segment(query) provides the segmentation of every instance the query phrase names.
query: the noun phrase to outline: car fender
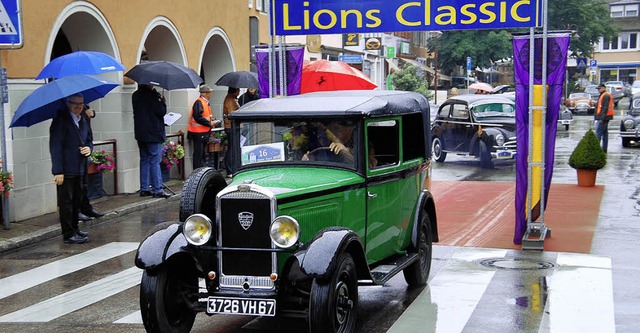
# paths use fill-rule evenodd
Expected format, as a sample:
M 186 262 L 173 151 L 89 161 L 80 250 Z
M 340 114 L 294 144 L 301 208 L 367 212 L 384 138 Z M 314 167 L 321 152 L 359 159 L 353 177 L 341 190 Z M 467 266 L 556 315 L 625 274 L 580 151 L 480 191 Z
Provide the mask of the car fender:
M 412 230 L 412 236 L 411 240 L 414 248 L 418 246 L 418 239 L 419 229 L 421 218 L 421 214 L 425 213 L 429 215 L 431 225 L 432 241 L 437 242 L 439 241 L 437 225 L 437 220 L 434 197 L 432 193 L 425 188 L 420 194 L 419 199 L 417 203 L 415 212 Z
M 188 243 L 181 231 L 181 223 L 177 222 L 165 222 L 154 227 L 140 244 L 136 253 L 135 264 L 138 268 L 145 269 L 152 269 L 156 268 L 173 256 L 180 253 L 188 253 L 190 257 L 192 255 L 186 250 Z
M 322 230 L 308 243 L 301 247 L 294 255 L 296 263 L 292 264 L 292 269 L 300 271 L 298 272 L 291 272 L 290 276 L 299 276 L 298 273 L 307 278 L 325 279 L 331 277 L 334 270 L 337 265 L 338 259 L 343 252 L 348 252 L 353 258 L 356 265 L 356 271 L 359 279 L 372 279 L 367 264 L 363 246 L 359 236 L 351 230 L 341 227 L 331 227 Z

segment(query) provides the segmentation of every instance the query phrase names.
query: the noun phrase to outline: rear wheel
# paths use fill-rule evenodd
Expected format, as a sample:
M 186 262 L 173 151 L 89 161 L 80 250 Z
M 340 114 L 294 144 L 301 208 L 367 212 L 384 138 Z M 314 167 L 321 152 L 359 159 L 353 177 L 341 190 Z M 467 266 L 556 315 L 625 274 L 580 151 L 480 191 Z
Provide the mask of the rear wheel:
M 483 168 L 491 169 L 494 168 L 494 163 L 493 165 L 491 154 L 485 142 L 481 141 L 479 144 L 479 151 L 481 166 Z
M 438 162 L 444 162 L 446 158 L 447 154 L 447 153 L 443 151 L 443 147 L 441 139 L 437 136 L 433 136 L 432 139 L 432 154 L 434 159 Z
M 210 220 L 215 220 L 215 198 L 218 192 L 227 186 L 227 182 L 221 174 L 213 168 L 207 167 L 196 169 L 188 178 L 183 185 L 180 202 L 180 209 L 179 220 L 183 221 L 192 214 L 199 213 L 205 214 Z
M 309 310 L 308 317 L 310 333 L 343 333 L 355 331 L 356 317 L 356 310 L 358 301 L 357 278 L 355 268 L 355 264 L 350 254 L 344 252 L 339 258 L 337 267 L 330 279 L 327 281 L 321 281 L 315 278 L 312 284 L 309 305 Z
M 407 283 L 410 287 L 416 287 L 426 285 L 430 271 L 432 256 L 432 239 L 430 221 L 427 213 L 423 211 L 418 233 L 417 246 L 412 252 L 417 252 L 419 256 L 418 260 L 403 270 L 404 277 Z
M 165 265 L 153 274 L 146 270 L 143 273 L 140 288 L 140 306 L 143 323 L 147 332 L 189 332 L 193 325 L 195 319 L 196 313 L 189 305 L 197 301 L 197 296 L 194 300 L 188 295 L 197 295 L 197 292 L 198 284 L 196 275 L 189 276 L 189 270 L 176 267 L 171 267 L 171 265 Z

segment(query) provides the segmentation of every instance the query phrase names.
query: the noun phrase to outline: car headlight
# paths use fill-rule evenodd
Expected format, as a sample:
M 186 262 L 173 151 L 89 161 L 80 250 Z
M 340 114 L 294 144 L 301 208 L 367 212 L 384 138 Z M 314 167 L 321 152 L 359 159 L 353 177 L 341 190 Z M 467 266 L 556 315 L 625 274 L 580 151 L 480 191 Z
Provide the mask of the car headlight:
M 635 125 L 635 124 L 634 120 L 630 119 L 626 119 L 628 120 L 624 120 L 623 124 L 625 129 L 628 130 L 634 129 Z
M 503 135 L 501 134 L 497 134 L 495 137 L 496 142 L 498 146 L 503 146 L 505 142 L 505 139 Z
M 212 231 L 212 224 L 210 220 L 206 215 L 202 214 L 193 214 L 187 218 L 184 224 L 183 229 L 183 234 L 186 238 L 188 242 L 194 245 L 202 245 L 208 242 L 211 237 Z
M 296 243 L 299 238 L 300 230 L 298 222 L 292 217 L 283 215 L 275 218 L 272 222 L 270 228 L 270 236 L 275 245 L 281 248 L 286 248 L 290 247 Z

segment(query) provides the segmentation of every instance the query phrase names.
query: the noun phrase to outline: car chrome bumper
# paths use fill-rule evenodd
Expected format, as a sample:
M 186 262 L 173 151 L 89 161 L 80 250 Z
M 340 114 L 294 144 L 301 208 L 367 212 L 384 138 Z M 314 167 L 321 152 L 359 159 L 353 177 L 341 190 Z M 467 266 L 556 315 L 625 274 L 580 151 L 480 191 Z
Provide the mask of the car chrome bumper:
M 500 160 L 515 159 L 516 157 L 516 151 L 512 150 L 498 150 L 495 152 L 491 152 L 491 154 L 492 158 Z
M 630 131 L 620 132 L 620 136 L 623 138 L 640 138 L 640 129 L 636 129 L 635 131 Z

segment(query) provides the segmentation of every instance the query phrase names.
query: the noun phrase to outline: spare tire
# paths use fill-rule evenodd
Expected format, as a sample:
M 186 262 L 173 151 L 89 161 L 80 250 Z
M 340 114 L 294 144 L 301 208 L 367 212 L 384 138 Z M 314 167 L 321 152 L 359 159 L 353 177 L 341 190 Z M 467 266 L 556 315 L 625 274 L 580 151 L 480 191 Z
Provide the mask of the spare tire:
M 179 219 L 183 221 L 192 214 L 201 213 L 208 217 L 215 222 L 215 198 L 218 193 L 228 185 L 225 179 L 218 171 L 210 167 L 204 167 L 196 170 L 192 173 L 184 183 L 181 195 Z

